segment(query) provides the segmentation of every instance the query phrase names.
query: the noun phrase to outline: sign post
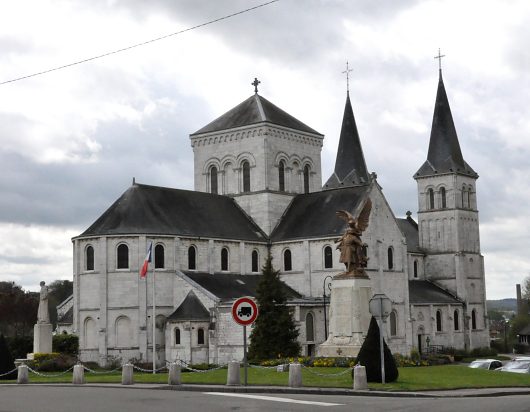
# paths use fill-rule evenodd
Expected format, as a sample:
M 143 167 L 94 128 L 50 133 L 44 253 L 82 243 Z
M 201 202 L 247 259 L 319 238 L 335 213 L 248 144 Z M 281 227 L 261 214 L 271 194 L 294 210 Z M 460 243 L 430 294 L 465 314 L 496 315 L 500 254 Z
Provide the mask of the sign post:
M 258 307 L 252 298 L 248 297 L 240 297 L 234 302 L 231 310 L 232 316 L 235 322 L 243 326 L 243 344 L 244 354 L 243 358 L 244 368 L 244 384 L 246 387 L 248 382 L 247 377 L 247 340 L 246 327 L 254 322 L 258 315 Z
M 392 309 L 392 303 L 390 299 L 384 294 L 380 293 L 373 296 L 369 303 L 369 310 L 371 314 L 375 317 L 378 322 L 379 331 L 380 351 L 381 370 L 382 382 L 384 385 L 385 381 L 384 351 L 383 338 L 383 329 L 382 324 L 384 319 L 389 316 Z

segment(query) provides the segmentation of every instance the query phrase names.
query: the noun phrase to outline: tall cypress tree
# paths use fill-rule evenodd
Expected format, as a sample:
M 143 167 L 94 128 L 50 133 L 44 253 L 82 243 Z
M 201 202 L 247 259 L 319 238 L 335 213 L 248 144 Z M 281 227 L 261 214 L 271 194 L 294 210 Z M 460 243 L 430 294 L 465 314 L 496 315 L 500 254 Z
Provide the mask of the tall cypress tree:
M 295 325 L 289 309 L 286 305 L 287 297 L 283 284 L 280 279 L 279 275 L 279 271 L 275 271 L 272 265 L 272 257 L 269 255 L 262 270 L 262 277 L 257 287 L 256 296 L 259 311 L 259 315 L 255 323 L 250 337 L 251 343 L 249 347 L 248 358 L 252 360 L 258 360 L 271 359 L 281 357 L 289 357 L 298 356 L 300 352 L 300 345 L 297 340 L 299 333 Z
M 14 361 L 6 341 L 3 335 L 4 334 L 0 334 L 0 375 L 2 375 L 14 369 Z M 12 373 L 1 377 L 0 380 L 12 379 L 16 379 L 17 375 L 16 371 Z

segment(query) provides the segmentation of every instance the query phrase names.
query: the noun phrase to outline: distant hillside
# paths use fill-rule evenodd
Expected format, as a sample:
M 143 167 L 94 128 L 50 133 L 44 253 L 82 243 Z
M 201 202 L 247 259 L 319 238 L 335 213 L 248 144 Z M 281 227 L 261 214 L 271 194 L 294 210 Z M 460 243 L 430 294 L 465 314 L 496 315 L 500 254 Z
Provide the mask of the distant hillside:
M 505 298 L 507 299 L 493 300 L 487 300 L 487 306 L 488 310 L 512 311 L 517 311 L 517 300 L 514 298 Z

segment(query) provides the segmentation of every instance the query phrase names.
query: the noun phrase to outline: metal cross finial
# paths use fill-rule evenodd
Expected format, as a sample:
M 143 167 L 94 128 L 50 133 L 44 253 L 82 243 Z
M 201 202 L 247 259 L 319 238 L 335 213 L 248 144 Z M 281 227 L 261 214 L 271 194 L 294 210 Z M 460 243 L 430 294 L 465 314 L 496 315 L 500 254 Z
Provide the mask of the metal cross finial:
M 253 82 L 250 84 L 253 85 L 255 88 L 255 92 L 257 95 L 258 91 L 258 87 L 257 89 L 258 85 L 261 83 L 256 77 Z
M 341 73 L 345 74 L 344 73 L 346 74 L 347 82 L 347 91 L 349 94 L 349 72 L 352 72 L 353 70 L 354 69 L 349 69 L 349 63 L 347 60 L 346 65 L 346 70 Z
M 446 56 L 445 55 L 441 55 L 441 52 L 439 47 L 439 50 L 438 55 L 433 58 L 440 60 L 439 61 L 439 69 L 441 72 L 441 59 Z

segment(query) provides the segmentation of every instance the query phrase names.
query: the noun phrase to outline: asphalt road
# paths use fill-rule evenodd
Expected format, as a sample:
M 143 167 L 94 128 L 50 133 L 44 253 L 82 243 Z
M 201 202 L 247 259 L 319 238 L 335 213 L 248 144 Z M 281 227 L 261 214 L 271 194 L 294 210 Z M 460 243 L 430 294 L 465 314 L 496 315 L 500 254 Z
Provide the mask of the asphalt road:
M 164 390 L 129 388 L 58 387 L 35 385 L 21 386 L 5 385 L 0 387 L 0 412 L 50 412 L 67 411 L 78 412 L 123 411 L 127 412 L 212 411 L 318 411 L 322 410 L 375 412 L 382 411 L 420 411 L 436 412 L 475 411 L 486 412 L 493 411 L 528 412 L 530 408 L 530 395 L 470 398 L 397 398 L 353 396 L 263 394 L 246 394 L 203 392 L 185 392 Z

